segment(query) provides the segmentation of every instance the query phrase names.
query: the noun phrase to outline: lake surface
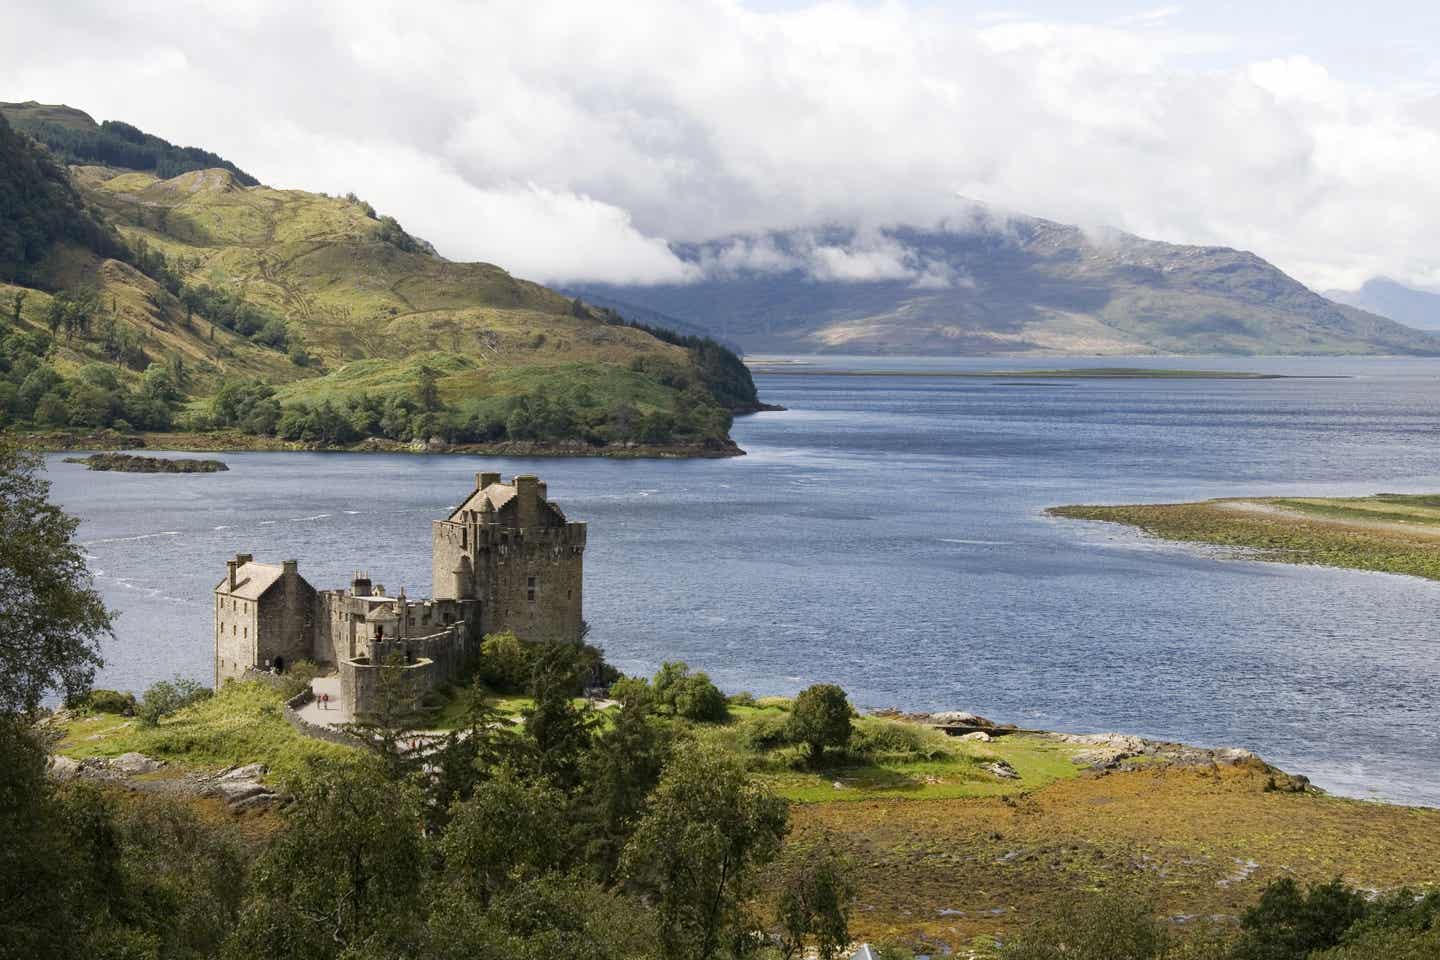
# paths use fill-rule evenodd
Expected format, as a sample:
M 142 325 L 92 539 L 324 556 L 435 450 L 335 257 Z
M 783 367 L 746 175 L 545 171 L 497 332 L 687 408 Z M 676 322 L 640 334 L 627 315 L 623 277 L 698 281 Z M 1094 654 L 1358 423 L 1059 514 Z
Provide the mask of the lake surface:
M 1206 745 L 1241 745 L 1336 792 L 1440 806 L 1440 584 L 1397 576 L 1248 562 L 1211 548 L 1161 543 L 1121 527 L 1046 518 L 1046 505 L 1082 502 L 1168 501 L 1223 496 L 1440 491 L 1440 360 L 1191 359 L 1183 361 L 825 359 L 819 367 L 994 370 L 1129 364 L 1352 377 L 1261 381 L 1057 381 L 781 375 L 757 377 L 764 398 L 790 409 L 738 420 L 733 434 L 750 455 L 721 461 L 503 460 L 468 457 L 336 454 L 224 454 L 230 473 L 189 476 L 94 473 L 49 457 L 54 498 L 78 515 L 98 587 L 119 615 L 100 684 L 133 690 L 176 673 L 210 682 L 212 588 L 237 550 L 271 561 L 294 557 L 317 589 L 345 584 L 354 569 L 414 596 L 429 593 L 430 525 L 469 492 L 475 471 L 538 472 L 572 518 L 590 521 L 585 608 L 595 639 L 624 671 L 652 672 L 663 659 L 684 659 L 728 689 L 787 695 L 815 681 L 839 681 L 859 706 L 973 710 L 1003 721 L 1075 731 L 1118 730 Z

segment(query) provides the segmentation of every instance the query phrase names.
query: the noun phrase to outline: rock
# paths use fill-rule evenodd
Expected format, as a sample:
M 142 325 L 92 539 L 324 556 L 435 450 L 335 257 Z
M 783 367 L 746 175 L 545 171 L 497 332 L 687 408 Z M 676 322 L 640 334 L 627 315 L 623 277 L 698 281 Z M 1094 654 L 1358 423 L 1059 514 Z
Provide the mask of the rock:
M 1215 758 L 1217 763 L 1229 765 L 1233 765 L 1259 759 L 1257 755 L 1251 751 L 1241 748 L 1229 748 L 1216 751 Z
M 80 761 L 60 755 L 51 755 L 48 768 L 49 775 L 54 779 L 64 781 L 74 779 L 80 775 L 81 767 Z
M 216 780 L 218 781 L 257 780 L 267 772 L 266 765 L 259 763 L 255 763 L 237 767 L 224 772 Z
M 165 761 L 154 759 L 135 752 L 129 752 L 109 760 L 107 765 L 111 770 L 127 776 L 149 773 L 160 769 L 165 766 Z
M 956 738 L 961 741 L 989 742 L 993 739 L 989 734 L 984 731 L 975 731 Z
M 228 803 L 233 804 L 270 792 L 264 785 L 253 780 L 216 781 L 213 787 L 214 792 Z
M 264 809 L 276 804 L 280 799 L 279 795 L 269 792 L 262 793 L 253 795 L 229 804 L 229 809 L 233 812 L 242 812 L 247 810 Z
M 962 726 L 995 727 L 994 723 L 988 719 L 972 713 L 961 711 L 943 711 L 929 715 L 928 722 L 934 725 L 945 726 Z
M 983 765 L 982 769 L 1001 779 L 1020 779 L 1018 772 L 1006 761 L 1002 759 Z

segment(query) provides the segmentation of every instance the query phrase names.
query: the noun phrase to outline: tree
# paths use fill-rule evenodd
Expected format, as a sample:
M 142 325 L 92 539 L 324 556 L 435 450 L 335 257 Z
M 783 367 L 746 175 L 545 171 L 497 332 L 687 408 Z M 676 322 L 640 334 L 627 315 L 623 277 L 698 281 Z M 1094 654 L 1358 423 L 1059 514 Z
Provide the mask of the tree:
M 1103 896 L 1083 898 L 1060 904 L 1058 908 L 1030 925 L 1000 950 L 1002 960 L 1160 960 L 1166 956 L 1171 944 L 1165 925 L 1154 917 L 1151 906 L 1142 898 L 1123 893 L 1112 893 Z
M 777 940 L 783 960 L 789 960 L 802 955 L 807 945 L 813 943 L 818 960 L 833 960 L 849 943 L 849 911 L 856 892 L 849 864 L 828 838 L 823 838 L 792 854 L 782 868 L 776 911 L 779 930 Z
M 470 798 L 454 806 L 440 846 L 448 877 L 482 905 L 503 888 L 520 879 L 537 877 L 561 865 L 566 855 L 568 828 L 564 796 L 549 785 L 520 782 L 513 772 L 503 771 L 495 778 L 478 785 Z
M 802 691 L 794 702 L 786 731 L 792 741 L 808 745 L 812 761 L 818 763 L 827 747 L 844 748 L 849 742 L 852 730 L 852 709 L 842 688 L 832 684 L 816 684 Z
M 416 397 L 423 411 L 432 412 L 440 409 L 439 378 L 439 373 L 428 365 L 421 364 L 417 372 L 418 383 Z
M 250 895 L 243 908 L 236 933 L 226 945 L 226 956 L 236 958 L 265 957 L 280 960 L 323 960 L 347 954 L 365 956 L 367 949 L 384 956 L 411 956 L 420 925 L 420 891 L 426 875 L 427 859 L 420 829 L 422 821 L 420 798 L 413 787 L 391 781 L 379 764 L 369 761 L 314 768 L 295 785 L 295 802 L 288 808 L 285 827 L 272 839 L 255 869 Z
M 23 304 L 28 295 L 28 291 L 21 289 L 15 292 L 12 299 L 12 303 L 11 318 L 13 323 L 18 324 L 21 319 L 21 315 Z
M 743 907 L 754 890 L 759 869 L 774 859 L 789 825 L 786 802 L 749 778 L 739 760 L 716 745 L 687 742 L 676 750 L 622 858 L 622 872 L 631 882 L 652 895 L 657 906 L 661 955 L 666 960 L 710 960 L 743 952 L 756 926 Z
M 612 725 L 596 737 L 583 762 L 583 814 L 588 823 L 586 856 L 603 882 L 612 880 L 622 851 L 644 809 L 646 799 L 659 780 L 670 749 L 669 728 L 652 721 L 653 708 L 648 687 L 643 680 L 625 679 L 612 685 L 611 694 L 622 703 L 620 709 L 611 715 Z
M 656 704 L 677 716 L 700 722 L 723 722 L 728 715 L 725 697 L 704 672 L 694 672 L 682 661 L 665 661 L 655 676 L 652 686 Z
M 1246 911 L 1241 920 L 1243 935 L 1234 952 L 1237 960 L 1303 960 L 1311 954 L 1338 945 L 1347 930 L 1366 915 L 1367 903 L 1364 894 L 1347 886 L 1338 880 L 1312 886 L 1304 892 L 1292 878 L 1286 877 L 1269 884 L 1256 904 Z
M 83 552 L 73 537 L 79 522 L 48 501 L 49 484 L 39 476 L 40 457 L 17 450 L 13 443 L 0 438 L 0 598 L 0 638 L 0 713 L 34 713 L 48 692 L 62 692 L 67 699 L 83 696 L 101 662 L 98 641 L 110 631 L 110 615 L 92 587 Z
M 596 719 L 588 707 L 577 707 L 570 701 L 575 684 L 580 646 L 553 642 L 543 646 L 536 663 L 532 691 L 534 704 L 522 712 L 524 733 L 532 766 L 537 773 L 562 789 L 568 790 L 576 786 L 580 779 L 582 759 L 590 747 Z
M 190 679 L 177 677 L 172 681 L 158 681 L 150 686 L 136 706 L 135 715 L 144 726 L 157 726 L 160 720 L 194 703 L 207 699 L 213 695 L 211 690 Z

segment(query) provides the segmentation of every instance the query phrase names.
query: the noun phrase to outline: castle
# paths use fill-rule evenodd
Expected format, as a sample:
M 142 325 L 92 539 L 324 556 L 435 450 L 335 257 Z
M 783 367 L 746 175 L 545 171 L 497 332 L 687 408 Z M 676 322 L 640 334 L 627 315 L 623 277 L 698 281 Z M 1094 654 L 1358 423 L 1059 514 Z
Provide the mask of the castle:
M 301 576 L 295 559 L 277 565 L 256 562 L 251 554 L 237 554 L 214 591 L 215 684 L 251 671 L 283 672 L 300 659 L 335 668 L 341 680 L 342 707 L 356 717 L 370 712 L 382 668 L 406 670 L 417 697 L 445 682 L 459 680 L 478 655 L 483 635 L 510 630 L 523 639 L 576 642 L 583 634 L 582 595 L 586 523 L 568 520 L 537 476 L 522 475 L 502 484 L 499 473 L 478 473 L 474 490 L 445 519 L 432 522 L 432 598 L 415 600 L 401 593 L 393 598 L 364 574 L 356 574 L 348 588 L 316 590 Z

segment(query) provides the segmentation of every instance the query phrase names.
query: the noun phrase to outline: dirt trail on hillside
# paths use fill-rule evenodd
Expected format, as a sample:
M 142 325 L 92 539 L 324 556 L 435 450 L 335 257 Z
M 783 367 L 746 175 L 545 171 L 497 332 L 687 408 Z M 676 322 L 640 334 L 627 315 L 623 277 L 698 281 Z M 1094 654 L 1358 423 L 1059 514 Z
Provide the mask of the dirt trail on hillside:
M 1215 501 L 1215 507 L 1236 512 L 1264 514 L 1307 522 L 1316 525 L 1360 531 L 1367 531 L 1403 534 L 1414 538 L 1440 541 L 1440 525 L 1383 520 L 1373 520 L 1320 516 L 1262 501 L 1242 500 Z

